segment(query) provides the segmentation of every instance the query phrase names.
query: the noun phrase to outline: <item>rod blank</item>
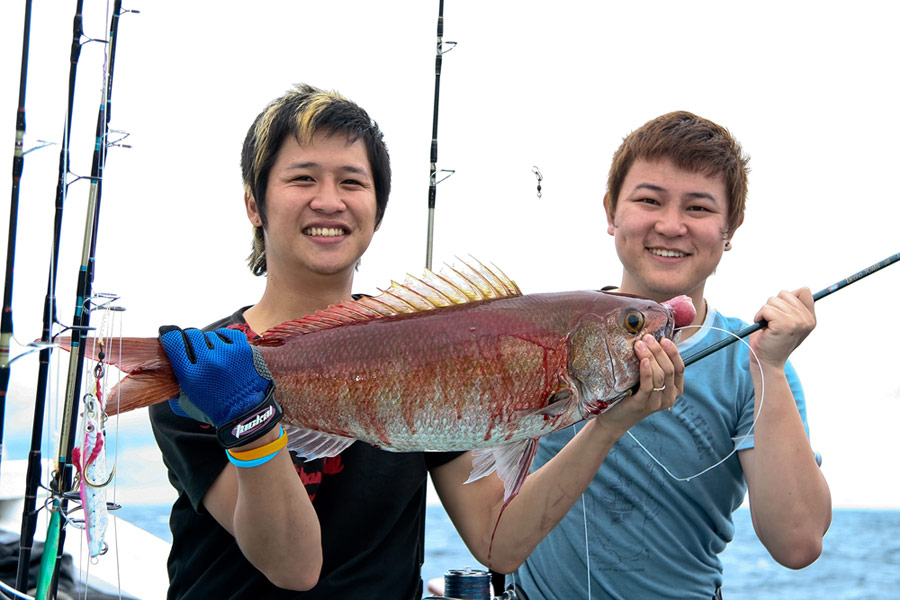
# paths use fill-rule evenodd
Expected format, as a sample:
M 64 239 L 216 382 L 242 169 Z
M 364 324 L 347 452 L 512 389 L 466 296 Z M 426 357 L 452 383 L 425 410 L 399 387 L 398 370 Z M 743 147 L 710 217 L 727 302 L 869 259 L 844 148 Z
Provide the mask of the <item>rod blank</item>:
M 817 301 L 871 274 L 900 260 L 900 252 L 893 255 L 823 289 L 813 295 L 813 300 Z M 753 324 L 736 333 L 736 337 L 729 337 L 698 352 L 684 359 L 685 367 L 753 333 L 766 326 L 767 324 L 764 320 Z

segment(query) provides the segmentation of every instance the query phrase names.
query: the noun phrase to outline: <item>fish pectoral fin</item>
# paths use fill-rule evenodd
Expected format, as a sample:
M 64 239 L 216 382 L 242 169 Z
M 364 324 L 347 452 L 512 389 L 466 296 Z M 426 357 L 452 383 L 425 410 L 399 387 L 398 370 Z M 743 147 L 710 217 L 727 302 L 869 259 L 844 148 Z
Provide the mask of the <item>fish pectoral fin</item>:
M 336 456 L 356 441 L 355 439 L 317 431 L 290 426 L 284 426 L 285 431 L 288 437 L 287 448 L 306 460 L 313 460 L 319 458 Z
M 540 408 L 532 408 L 520 410 L 513 413 L 513 419 L 517 420 L 532 416 L 539 415 L 550 417 L 558 417 L 562 415 L 567 411 L 574 396 L 574 394 L 571 388 L 563 388 L 549 396 L 547 405 Z
M 574 394 L 571 388 L 562 388 L 550 396 L 547 406 L 535 412 L 548 416 L 559 416 L 567 410 L 574 396 Z
M 496 471 L 504 486 L 504 507 L 517 494 L 530 470 L 537 449 L 538 439 L 526 439 L 514 443 L 487 449 L 481 449 L 473 451 L 473 470 L 465 483 L 473 482 L 486 476 Z

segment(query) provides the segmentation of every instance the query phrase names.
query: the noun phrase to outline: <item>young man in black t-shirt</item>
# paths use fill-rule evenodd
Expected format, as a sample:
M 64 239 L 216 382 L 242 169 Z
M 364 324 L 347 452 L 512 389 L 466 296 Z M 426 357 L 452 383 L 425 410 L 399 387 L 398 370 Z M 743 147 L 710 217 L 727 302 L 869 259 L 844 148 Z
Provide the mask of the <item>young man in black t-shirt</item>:
M 173 545 L 169 561 L 170 599 L 248 598 L 367 598 L 411 600 L 421 598 L 426 480 L 429 474 L 448 514 L 476 559 L 498 572 L 512 572 L 574 503 L 614 442 L 633 424 L 651 412 L 671 406 L 680 391 L 683 367 L 672 343 L 651 341 L 634 351 L 642 362 L 640 391 L 587 424 L 553 462 L 531 475 L 500 516 L 505 491 L 496 473 L 464 485 L 472 469 L 471 453 L 391 453 L 358 441 L 333 458 L 305 461 L 284 450 L 268 369 L 254 361 L 254 349 L 246 341 L 274 326 L 352 298 L 353 272 L 383 218 L 390 189 L 390 164 L 380 129 L 359 106 L 339 95 L 301 84 L 273 102 L 256 118 L 244 141 L 242 160 L 246 213 L 255 230 L 250 266 L 255 274 L 267 276 L 265 291 L 257 303 L 209 326 L 206 335 L 195 329 L 161 328 L 160 338 L 177 372 L 183 395 L 151 409 L 151 420 L 173 484 L 179 495 L 172 512 Z

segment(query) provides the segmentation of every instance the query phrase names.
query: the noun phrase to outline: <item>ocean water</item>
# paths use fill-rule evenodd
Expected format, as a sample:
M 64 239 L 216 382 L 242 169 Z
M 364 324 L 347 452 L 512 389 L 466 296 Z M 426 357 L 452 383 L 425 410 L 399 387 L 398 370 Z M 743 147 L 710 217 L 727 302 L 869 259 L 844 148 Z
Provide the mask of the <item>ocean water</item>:
M 725 571 L 724 596 L 729 600 L 900 600 L 900 510 L 835 510 L 831 527 L 825 538 L 823 555 L 812 565 L 799 571 L 786 569 L 773 561 L 755 536 L 747 508 L 735 512 L 736 537 L 722 555 Z M 168 518 L 172 495 L 158 451 L 145 419 L 138 417 L 130 424 L 123 424 L 119 431 L 119 460 L 116 479 L 121 507 L 115 515 L 170 542 Z M 441 578 L 447 570 L 481 567 L 467 550 L 440 505 L 428 505 L 426 524 L 426 553 L 422 576 L 425 580 Z M 28 448 L 25 423 L 16 423 L 15 414 L 9 414 L 5 452 L 9 458 L 24 458 Z M 4 463 L 3 478 L 11 474 L 10 463 Z
M 900 510 L 834 510 L 831 526 L 824 540 L 823 553 L 817 561 L 805 569 L 791 570 L 778 565 L 768 554 L 755 535 L 748 510 L 742 508 L 735 515 L 736 537 L 723 554 L 725 570 L 725 583 L 723 590 L 729 600 L 773 600 L 787 598 L 798 600 L 893 600 L 900 599 Z
M 725 572 L 724 599 L 734 600 L 900 600 L 900 510 L 835 510 L 831 527 L 825 537 L 823 553 L 817 561 L 805 569 L 797 570 L 786 569 L 774 561 L 756 537 L 748 509 L 742 508 L 735 513 L 735 538 L 722 555 Z M 447 569 L 481 568 L 462 543 L 440 506 L 430 506 L 426 527 L 426 555 L 423 578 L 441 577 Z
M 823 554 L 813 565 L 801 570 L 791 570 L 778 565 L 769 555 L 755 536 L 748 509 L 740 509 L 735 513 L 736 537 L 722 555 L 725 571 L 724 597 L 733 600 L 900 600 L 900 510 L 835 510 L 831 527 L 825 538 Z M 426 525 L 426 551 L 423 579 L 441 578 L 448 569 L 483 568 L 466 549 L 440 505 L 428 505 Z M 172 539 L 167 526 L 168 505 L 130 505 L 119 510 L 119 516 L 167 540 Z

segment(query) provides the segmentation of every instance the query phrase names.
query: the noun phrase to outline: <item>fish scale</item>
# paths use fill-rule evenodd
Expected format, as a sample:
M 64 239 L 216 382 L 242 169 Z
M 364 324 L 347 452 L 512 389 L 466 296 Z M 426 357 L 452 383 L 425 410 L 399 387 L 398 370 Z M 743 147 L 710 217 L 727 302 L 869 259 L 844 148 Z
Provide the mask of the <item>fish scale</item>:
M 516 432 L 503 417 L 542 407 L 554 389 L 559 389 L 566 363 L 565 332 L 553 331 L 525 322 L 519 315 L 529 310 L 528 304 L 543 305 L 544 298 L 534 297 L 523 302 L 517 297 L 510 308 L 504 308 L 505 300 L 493 300 L 475 307 L 469 316 L 463 311 L 435 315 L 436 319 L 400 319 L 380 324 L 391 331 L 390 337 L 382 337 L 365 326 L 334 328 L 312 336 L 297 336 L 280 347 L 260 347 L 264 361 L 278 383 L 276 392 L 282 405 L 308 427 L 335 432 L 396 450 L 455 450 L 490 446 L 498 437 L 506 440 Z M 485 415 L 484 406 L 492 407 Z
M 506 501 L 516 494 L 530 465 L 537 438 L 602 412 L 627 394 L 639 381 L 639 363 L 634 354 L 633 343 L 642 336 L 672 337 L 674 327 L 688 324 L 695 316 L 690 299 L 683 296 L 661 304 L 645 299 L 592 290 L 522 295 L 514 281 L 480 263 L 409 278 L 402 284 L 394 283 L 379 295 L 343 303 L 279 325 L 252 342 L 275 380 L 276 396 L 283 409 L 290 449 L 309 459 L 336 455 L 357 439 L 389 451 L 475 451 L 472 481 L 496 470 L 504 484 Z M 178 383 L 158 339 L 126 338 L 113 342 L 108 353 L 128 375 L 119 386 L 119 413 L 178 396 Z

